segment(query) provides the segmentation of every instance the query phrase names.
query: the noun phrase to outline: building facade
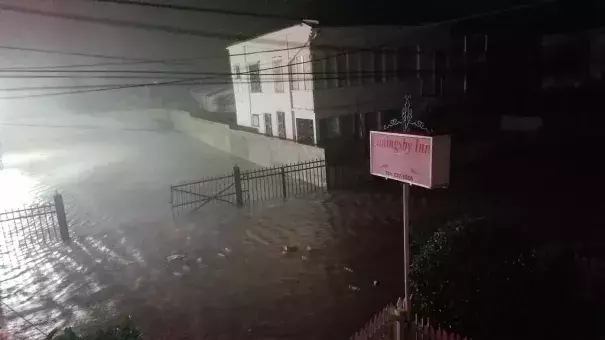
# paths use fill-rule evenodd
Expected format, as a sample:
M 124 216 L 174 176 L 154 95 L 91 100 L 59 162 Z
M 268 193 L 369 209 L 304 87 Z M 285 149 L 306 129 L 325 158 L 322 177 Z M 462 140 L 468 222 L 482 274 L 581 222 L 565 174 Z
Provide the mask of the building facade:
M 414 99 L 415 119 L 421 119 L 431 106 L 443 100 L 445 94 L 460 94 L 465 92 L 465 72 L 451 72 L 445 77 L 448 69 L 465 67 L 463 58 L 456 59 L 451 51 L 458 49 L 462 52 L 464 43 L 451 38 L 449 26 L 443 25 L 436 28 L 424 28 L 387 26 L 324 27 L 306 22 L 229 46 L 238 125 L 257 129 L 259 133 L 309 144 L 320 144 L 325 141 L 367 134 L 368 130 L 386 129 L 392 119 L 398 117 L 406 102 L 406 94 Z

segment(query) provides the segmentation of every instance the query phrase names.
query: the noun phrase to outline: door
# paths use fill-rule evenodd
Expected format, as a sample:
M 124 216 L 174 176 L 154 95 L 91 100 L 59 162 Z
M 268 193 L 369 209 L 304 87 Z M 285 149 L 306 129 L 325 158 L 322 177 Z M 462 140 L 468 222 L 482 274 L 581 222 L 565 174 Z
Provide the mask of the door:
M 283 112 L 278 111 L 277 113 L 278 133 L 278 137 L 282 138 L 286 138 L 285 116 L 285 113 Z
M 272 118 L 270 113 L 264 113 L 264 120 L 265 130 L 265 134 L 269 136 L 273 136 L 272 123 Z
M 297 142 L 301 143 L 313 145 L 315 144 L 314 135 L 314 129 L 313 120 L 309 119 L 304 119 L 298 118 L 296 119 L 297 133 L 298 133 L 297 138 Z

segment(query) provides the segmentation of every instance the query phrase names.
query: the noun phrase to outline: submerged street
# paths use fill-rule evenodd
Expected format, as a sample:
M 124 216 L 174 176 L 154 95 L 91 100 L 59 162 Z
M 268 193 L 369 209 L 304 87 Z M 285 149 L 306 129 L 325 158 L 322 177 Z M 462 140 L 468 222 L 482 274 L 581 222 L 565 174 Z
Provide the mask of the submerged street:
M 72 239 L 71 243 L 30 243 L 2 249 L 0 275 L 1 320 L 17 339 L 39 339 L 56 327 L 77 326 L 89 329 L 110 325 L 129 315 L 150 339 L 181 339 L 281 338 L 304 339 L 345 338 L 363 325 L 370 316 L 401 293 L 400 200 L 391 198 L 339 193 L 320 193 L 284 202 L 267 202 L 259 206 L 239 208 L 228 204 L 210 205 L 191 215 L 172 216 L 169 201 L 169 185 L 183 181 L 230 172 L 235 163 L 247 169 L 256 165 L 228 155 L 172 130 L 163 110 L 117 112 L 95 115 L 58 115 L 54 116 L 6 114 L 0 120 L 4 169 L 0 171 L 2 187 L 0 194 L 1 210 L 16 208 L 36 202 L 47 202 L 56 189 L 64 195 Z

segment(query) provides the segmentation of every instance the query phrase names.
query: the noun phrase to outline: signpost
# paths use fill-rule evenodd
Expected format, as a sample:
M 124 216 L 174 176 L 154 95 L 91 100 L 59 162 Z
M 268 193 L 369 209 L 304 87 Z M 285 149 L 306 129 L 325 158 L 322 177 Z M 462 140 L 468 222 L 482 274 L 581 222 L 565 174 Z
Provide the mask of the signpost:
M 410 198 L 410 185 L 417 185 L 429 189 L 447 187 L 449 183 L 450 163 L 450 153 L 451 139 L 448 135 L 434 136 L 423 136 L 410 134 L 392 133 L 377 131 L 370 131 L 370 172 L 374 175 L 403 182 L 403 218 L 404 250 L 404 259 L 405 301 L 408 301 L 409 293 L 409 280 L 408 276 L 411 259 L 410 244 L 410 214 L 409 210 Z

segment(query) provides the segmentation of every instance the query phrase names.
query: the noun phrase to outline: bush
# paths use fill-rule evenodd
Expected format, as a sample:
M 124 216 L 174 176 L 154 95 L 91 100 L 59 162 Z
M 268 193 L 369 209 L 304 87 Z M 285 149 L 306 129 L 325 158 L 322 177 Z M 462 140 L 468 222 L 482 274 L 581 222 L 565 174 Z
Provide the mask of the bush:
M 59 332 L 55 331 L 47 338 L 54 340 L 142 340 L 141 332 L 136 329 L 129 319 L 119 326 L 110 327 L 104 330 L 101 330 L 93 334 L 82 335 L 77 333 L 71 328 L 66 328 Z
M 513 228 L 506 226 L 497 219 L 484 218 L 480 219 L 465 218 L 448 224 L 435 232 L 431 238 L 420 248 L 412 263 L 410 275 L 413 307 L 416 312 L 441 326 L 476 339 L 533 338 L 578 338 L 579 333 L 595 331 L 593 320 L 598 316 L 594 296 L 584 294 L 587 286 L 582 279 L 585 275 L 573 253 L 556 246 L 542 243 Z

